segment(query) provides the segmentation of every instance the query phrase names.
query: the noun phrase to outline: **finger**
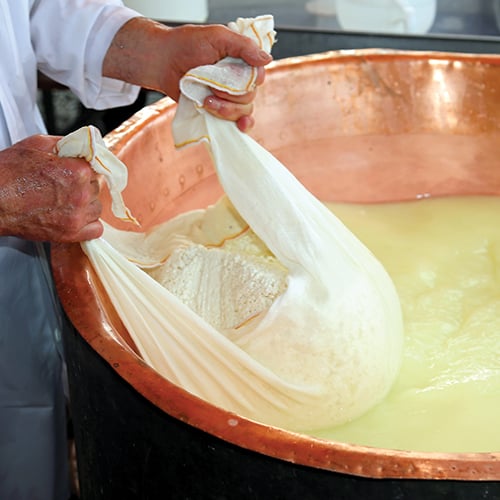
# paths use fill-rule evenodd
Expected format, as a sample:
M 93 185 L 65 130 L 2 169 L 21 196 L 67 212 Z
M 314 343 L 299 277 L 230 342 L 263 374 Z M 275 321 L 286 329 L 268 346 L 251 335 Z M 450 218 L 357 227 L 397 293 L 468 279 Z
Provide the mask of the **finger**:
M 226 55 L 232 57 L 241 58 L 250 65 L 259 67 L 264 66 L 272 61 L 272 56 L 267 52 L 259 47 L 255 41 L 245 36 L 240 35 L 231 31 L 232 35 L 225 37 L 224 41 L 226 42 Z
M 258 67 L 257 70 L 257 75 L 255 83 L 255 85 L 259 86 L 260 85 L 264 82 L 265 78 L 265 69 L 262 67 Z
M 100 217 L 102 213 L 102 205 L 101 201 L 97 198 L 92 201 L 89 204 L 87 212 L 87 217 L 86 219 L 87 223 L 90 223 L 98 220 Z
M 241 95 L 235 95 L 215 89 L 212 89 L 212 93 L 217 97 L 223 100 L 228 101 L 235 103 L 242 104 L 249 104 L 254 100 L 256 95 L 256 91 L 251 91 Z
M 270 63 L 274 59 L 269 53 L 262 49 L 259 49 L 255 44 L 255 48 L 251 49 L 246 48 L 240 53 L 240 57 L 246 62 L 250 65 L 258 67 L 264 66 Z
M 253 110 L 253 103 L 244 104 L 240 104 L 221 99 L 215 96 L 210 96 L 205 99 L 204 106 L 208 112 L 220 118 L 232 121 L 236 121 L 244 116 L 251 115 Z
M 91 194 L 96 197 L 98 197 L 100 192 L 100 180 L 99 176 L 96 175 L 90 182 L 91 186 Z
M 85 226 L 77 233 L 70 238 L 70 242 L 79 242 L 86 241 L 98 238 L 103 234 L 104 229 L 101 221 L 97 220 L 90 223 Z
M 29 137 L 19 142 L 24 144 L 29 143 L 29 147 L 32 149 L 37 149 L 44 152 L 49 153 L 54 153 L 57 142 L 61 139 L 61 136 L 54 136 L 38 134 Z
M 244 132 L 248 132 L 254 125 L 255 122 L 253 117 L 250 115 L 245 115 L 247 116 L 243 116 L 236 121 L 236 123 L 240 131 Z

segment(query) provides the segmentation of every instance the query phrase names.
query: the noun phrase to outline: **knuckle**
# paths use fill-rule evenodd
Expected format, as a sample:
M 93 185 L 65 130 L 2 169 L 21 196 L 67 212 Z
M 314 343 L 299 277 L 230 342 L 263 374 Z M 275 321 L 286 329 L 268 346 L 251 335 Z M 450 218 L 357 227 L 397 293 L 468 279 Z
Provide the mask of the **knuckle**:
M 75 178 L 78 183 L 86 183 L 90 182 L 93 172 L 87 163 L 80 159 L 76 165 L 75 174 Z
M 77 211 L 73 211 L 68 214 L 66 219 L 64 227 L 65 231 L 68 235 L 77 233 L 81 229 L 82 225 L 82 221 L 80 213 Z

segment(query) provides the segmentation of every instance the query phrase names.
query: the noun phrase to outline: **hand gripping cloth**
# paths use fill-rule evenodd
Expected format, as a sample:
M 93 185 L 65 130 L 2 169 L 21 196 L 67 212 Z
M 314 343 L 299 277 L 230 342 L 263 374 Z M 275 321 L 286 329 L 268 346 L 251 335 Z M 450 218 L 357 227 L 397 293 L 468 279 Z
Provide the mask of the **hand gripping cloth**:
M 257 72 L 240 60 L 227 58 L 214 65 L 192 69 L 181 81 L 182 94 L 173 125 L 174 138 L 179 147 L 204 140 L 211 152 L 217 175 L 230 202 L 221 201 L 235 211 L 232 227 L 243 228 L 248 225 L 256 240 L 273 258 L 259 262 L 245 252 L 226 254 L 222 248 L 211 248 L 209 237 L 192 235 L 219 210 L 218 206 L 182 214 L 146 234 L 120 231 L 106 224 L 103 237 L 82 244 L 113 303 L 145 361 L 166 378 L 211 403 L 257 421 L 294 430 L 311 430 L 340 424 L 360 415 L 386 396 L 399 370 L 402 347 L 402 320 L 398 297 L 390 277 L 369 250 L 270 153 L 231 123 L 208 115 L 201 105 L 213 86 L 238 95 L 253 87 Z M 117 217 L 133 219 L 118 193 L 126 183 L 126 167 L 107 150 L 92 128 L 85 128 L 60 140 L 59 155 L 85 157 L 110 183 Z M 230 297 L 221 291 L 232 278 L 238 286 L 229 287 L 231 294 L 255 278 L 257 285 L 250 289 L 250 294 L 269 281 L 273 286 L 256 298 L 256 310 L 246 309 L 247 322 L 229 315 L 219 322 L 214 310 L 222 310 Z M 174 295 L 143 269 L 159 269 L 167 258 L 189 263 L 193 283 L 185 280 Z M 267 51 L 274 42 L 273 17 L 263 16 L 252 19 L 240 19 L 230 27 L 255 39 Z M 198 303 L 200 314 L 184 302 Z

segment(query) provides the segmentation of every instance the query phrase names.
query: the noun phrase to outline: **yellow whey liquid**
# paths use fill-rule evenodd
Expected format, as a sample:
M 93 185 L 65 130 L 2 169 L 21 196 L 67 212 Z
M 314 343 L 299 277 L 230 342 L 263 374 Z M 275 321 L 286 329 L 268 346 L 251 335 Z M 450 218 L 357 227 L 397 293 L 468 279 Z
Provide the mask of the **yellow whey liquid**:
M 409 450 L 455 452 L 500 451 L 500 197 L 450 197 L 398 203 L 366 205 L 328 204 L 334 213 L 369 247 L 386 268 L 394 281 L 401 300 L 405 326 L 404 358 L 400 374 L 391 392 L 385 400 L 360 418 L 338 427 L 314 433 L 318 437 L 371 446 Z

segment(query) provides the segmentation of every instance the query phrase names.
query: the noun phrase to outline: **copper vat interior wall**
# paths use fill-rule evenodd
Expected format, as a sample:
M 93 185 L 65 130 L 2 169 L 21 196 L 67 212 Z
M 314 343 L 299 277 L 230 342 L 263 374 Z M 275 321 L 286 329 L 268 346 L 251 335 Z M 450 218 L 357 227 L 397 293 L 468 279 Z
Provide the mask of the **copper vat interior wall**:
M 497 156 L 500 138 L 500 56 L 480 56 L 364 50 L 321 54 L 278 61 L 272 65 L 256 102 L 256 126 L 251 135 L 271 151 L 319 198 L 325 201 L 375 202 L 454 194 L 498 194 L 500 190 L 500 161 Z M 53 250 L 54 275 L 63 306 L 81 336 L 138 392 L 164 412 L 229 443 L 270 456 L 315 468 L 374 478 L 500 480 L 500 453 L 455 454 L 429 453 L 378 449 L 320 440 L 262 425 L 228 413 L 194 397 L 160 377 L 134 354 L 134 346 L 101 287 L 79 245 L 56 245 Z M 169 100 L 165 99 L 142 110 L 107 137 L 109 146 L 130 167 L 130 177 L 124 198 L 144 229 L 186 210 L 203 207 L 216 201 L 222 193 L 205 147 L 197 146 L 176 151 L 169 130 L 176 106 Z M 104 218 L 121 227 L 107 211 Z

